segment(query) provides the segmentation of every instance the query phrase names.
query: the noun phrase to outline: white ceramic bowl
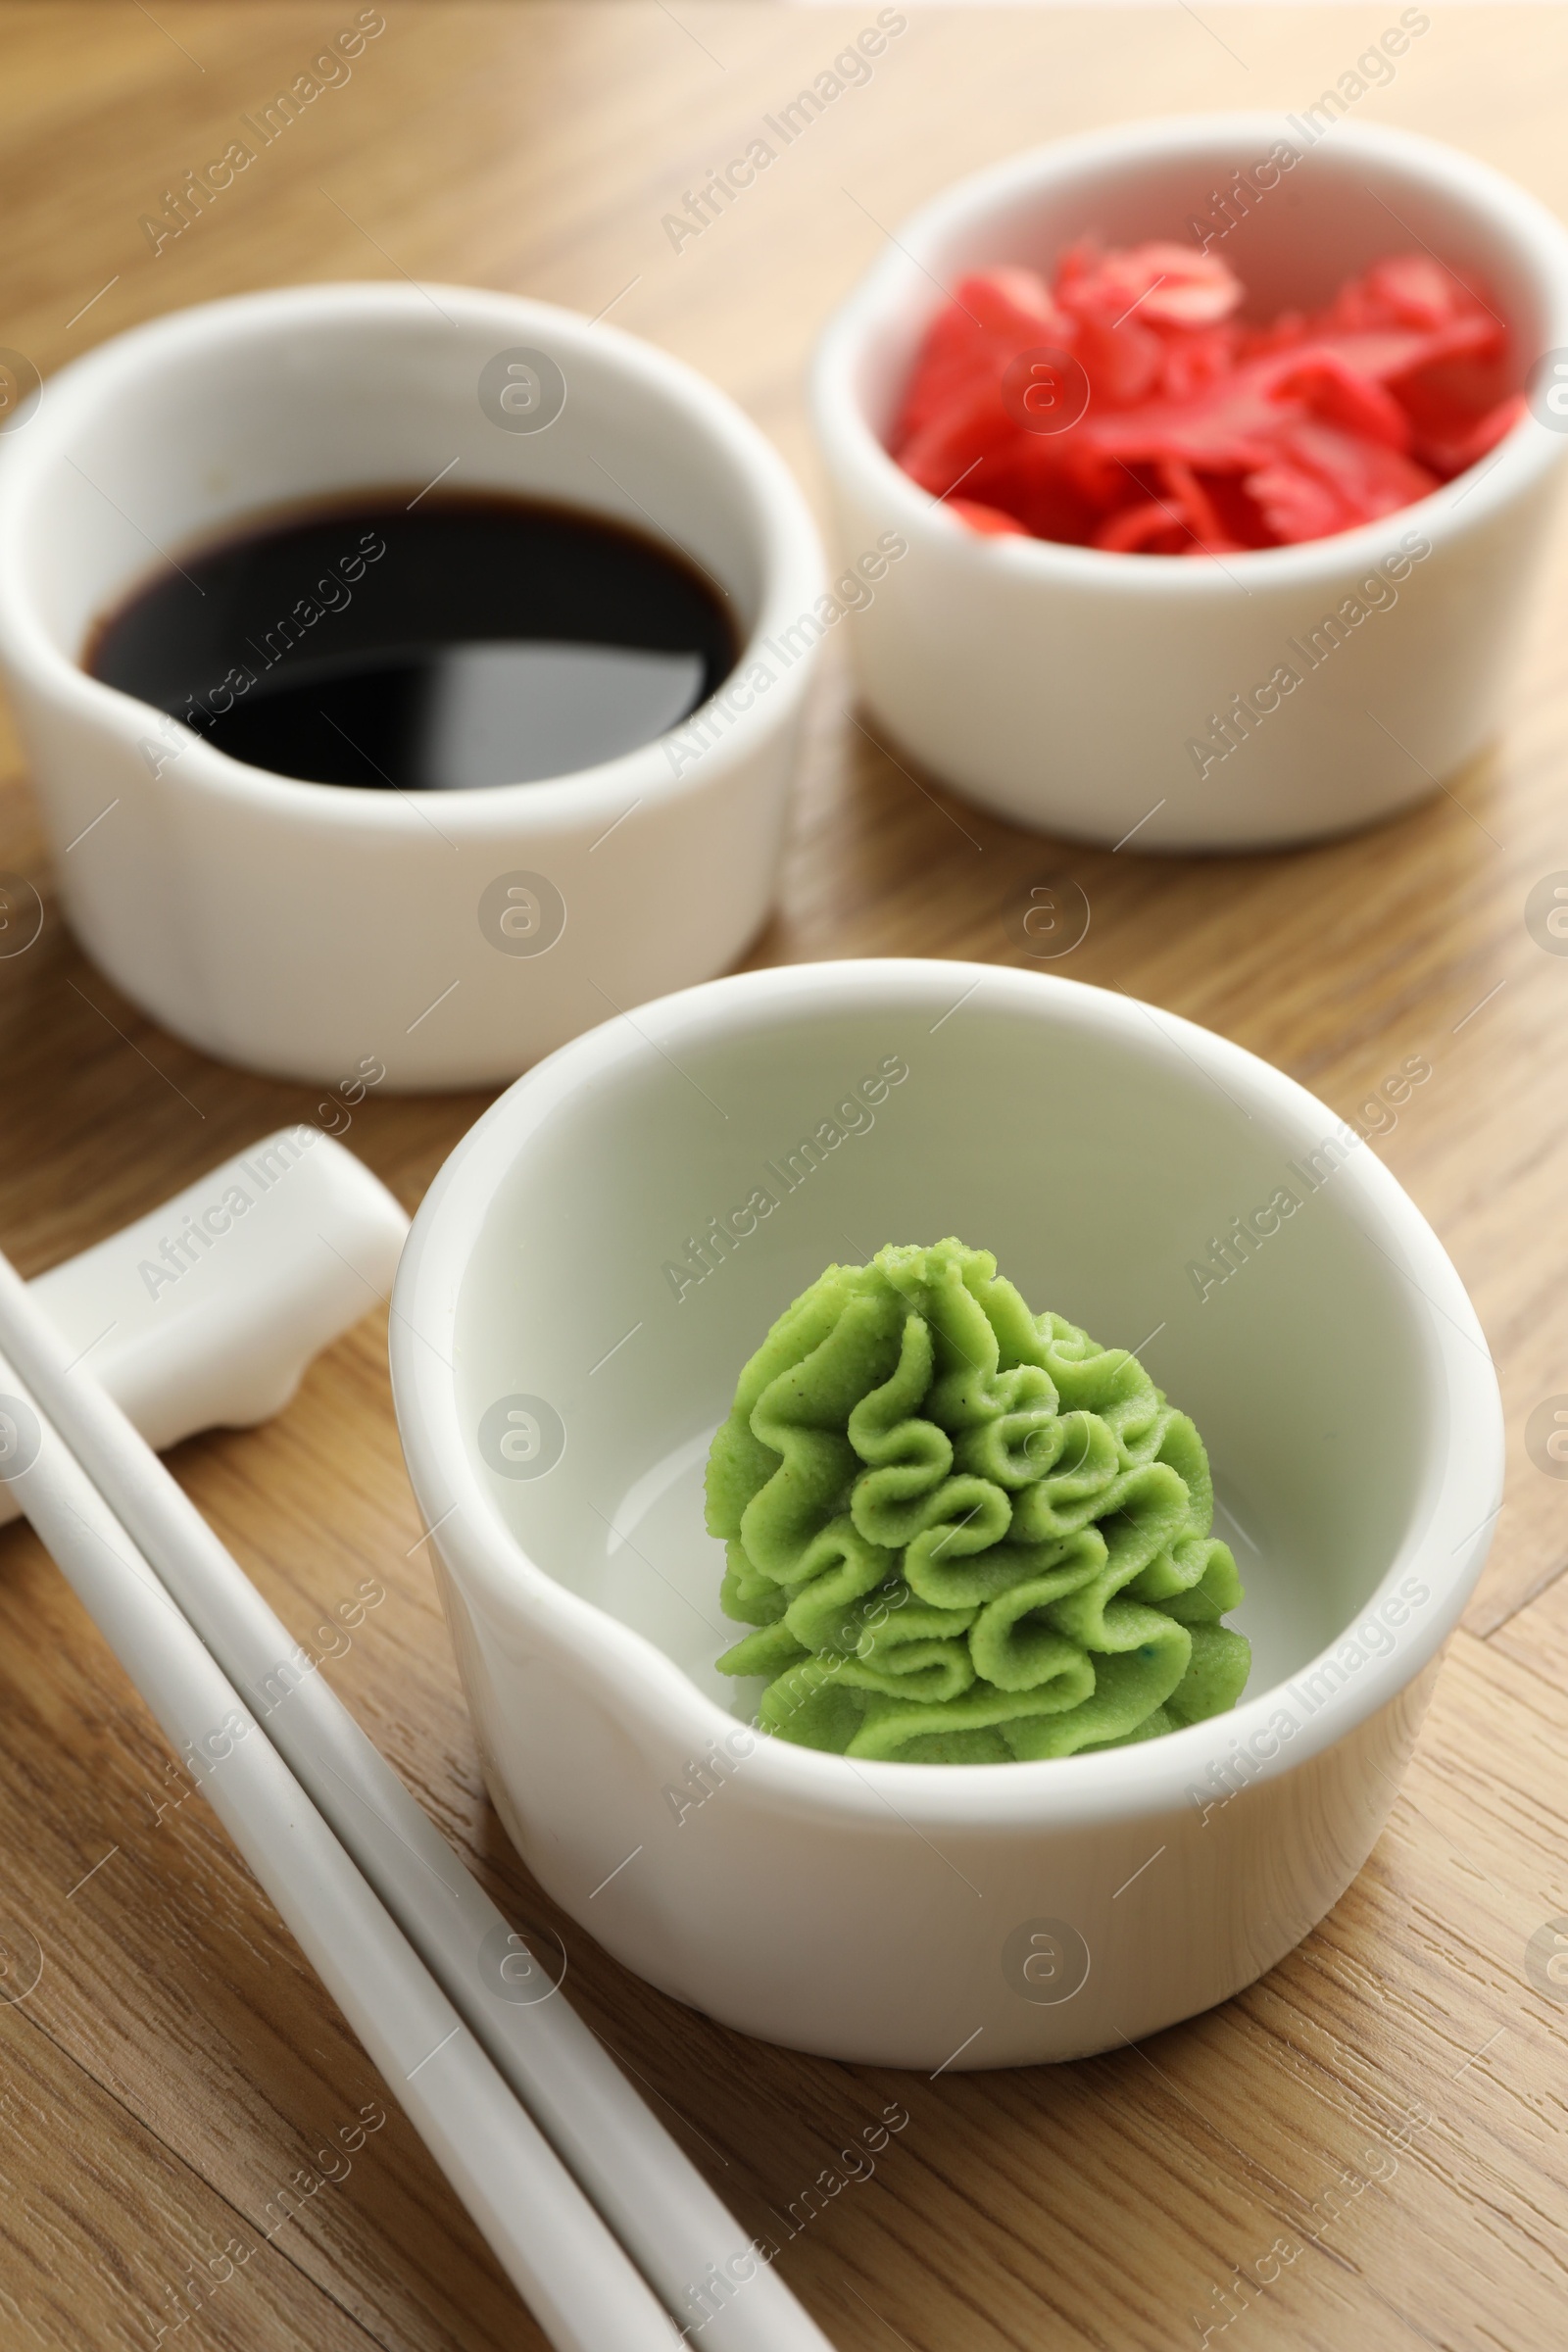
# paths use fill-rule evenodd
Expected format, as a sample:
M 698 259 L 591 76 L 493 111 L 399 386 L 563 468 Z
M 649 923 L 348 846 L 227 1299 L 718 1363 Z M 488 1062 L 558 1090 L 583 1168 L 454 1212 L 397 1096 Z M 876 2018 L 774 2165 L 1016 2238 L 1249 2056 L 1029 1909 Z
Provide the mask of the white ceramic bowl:
M 1494 733 L 1549 511 L 1546 491 L 1568 447 L 1564 432 L 1528 417 L 1484 464 L 1416 505 L 1336 538 L 1213 560 L 1117 554 L 1028 539 L 978 539 L 901 471 L 882 447 L 926 322 L 964 271 L 1009 261 L 1051 270 L 1062 247 L 1088 233 L 1111 245 L 1160 238 L 1197 246 L 1191 220 L 1216 220 L 1211 192 L 1286 140 L 1299 157 L 1211 249 L 1241 275 L 1253 320 L 1326 302 L 1347 276 L 1391 253 L 1429 247 L 1468 282 L 1485 280 L 1511 329 L 1521 389 L 1536 363 L 1568 345 L 1568 237 L 1541 204 L 1480 162 L 1414 134 L 1338 122 L 1313 147 L 1290 118 L 1250 114 L 1134 123 L 1058 142 L 1008 160 L 948 190 L 906 223 L 825 330 L 815 367 L 812 409 L 847 548 L 896 527 L 909 549 L 853 633 L 862 698 L 890 738 L 979 802 L 1021 822 L 1114 846 L 1135 827 L 1141 851 L 1279 845 L 1359 826 L 1428 795 Z M 1314 666 L 1310 634 L 1373 577 L 1360 621 L 1345 620 Z M 1241 696 L 1254 703 L 1230 752 L 1211 723 Z
M 631 1969 L 736 2028 L 839 2058 L 937 2069 L 1069 2058 L 1144 2034 L 1224 1998 L 1268 1969 L 1323 1916 L 1361 1865 L 1392 1804 L 1442 1648 L 1481 1569 L 1501 1484 L 1498 1388 L 1473 1310 L 1442 1247 L 1393 1177 L 1318 1101 L 1238 1047 L 1114 992 L 968 963 L 869 960 L 755 972 L 677 995 L 567 1046 L 503 1096 L 450 1158 L 418 1213 L 395 1290 L 391 1347 L 399 1423 L 417 1497 L 430 1526 L 491 1792 L 517 1847 L 549 1892 Z M 1135 1747 L 1057 1761 L 963 1767 L 848 1761 L 747 1731 L 754 1698 L 712 1669 L 735 1631 L 716 1609 L 723 1549 L 703 1531 L 703 1462 L 741 1367 L 780 1310 L 829 1262 L 953 1233 L 993 1250 L 1028 1299 L 1135 1348 L 1206 1438 L 1256 1656 L 1250 1692 L 1234 1713 Z M 1200 1297 L 1190 1264 L 1289 1185 L 1302 1204 Z
M 169 1028 L 215 1054 L 269 1071 L 331 1082 L 373 1053 L 397 1087 L 498 1083 L 612 1010 L 715 972 L 741 953 L 768 911 L 809 649 L 788 663 L 762 646 L 806 613 L 823 587 L 818 540 L 797 486 L 770 446 L 728 399 L 683 365 L 634 338 L 554 307 L 471 288 L 366 283 L 269 291 L 178 312 L 118 337 L 48 380 L 37 413 L 0 441 L 0 658 L 44 810 L 67 912 L 83 945 L 122 990 Z M 731 596 L 745 651 L 731 684 L 708 705 L 707 740 L 687 727 L 594 768 L 542 782 L 418 795 L 298 782 L 256 769 L 82 671 L 78 661 L 95 619 L 172 555 L 280 504 L 331 493 L 428 483 L 443 472 L 449 488 L 503 488 L 571 503 L 678 542 Z M 543 429 L 513 429 L 484 371 L 516 350 L 543 351 L 564 377 L 565 406 Z

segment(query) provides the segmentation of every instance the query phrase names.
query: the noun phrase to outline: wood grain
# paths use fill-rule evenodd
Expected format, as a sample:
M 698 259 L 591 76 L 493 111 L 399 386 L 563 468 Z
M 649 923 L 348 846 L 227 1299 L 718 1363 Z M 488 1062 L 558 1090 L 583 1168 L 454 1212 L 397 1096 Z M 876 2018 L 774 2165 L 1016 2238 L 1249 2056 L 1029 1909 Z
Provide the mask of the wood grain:
M 1008 828 L 892 762 L 851 720 L 843 669 L 826 677 L 805 757 L 780 907 L 754 961 L 890 953 L 1019 961 L 1030 884 L 1070 873 L 1094 906 L 1072 972 L 1174 1007 L 1272 1058 L 1346 1113 L 1412 1053 L 1434 1068 L 1378 1147 L 1435 1223 L 1472 1290 L 1496 1353 L 1508 1413 L 1512 1477 L 1495 1551 L 1382 1841 L 1335 1914 L 1260 1985 L 1139 2049 L 1065 2069 L 922 2080 L 807 2060 L 731 2035 L 627 1977 L 527 1881 L 489 1811 L 398 1452 L 376 1322 L 330 1350 L 276 1423 L 182 1447 L 174 1467 L 286 1619 L 302 1633 L 368 1573 L 388 1587 L 332 1679 L 521 1928 L 565 1941 L 575 1998 L 749 2226 L 769 2229 L 886 2100 L 910 2112 L 868 2180 L 846 2187 L 785 2246 L 781 2266 L 843 2352 L 1158 2352 L 1204 2341 L 1283 2352 L 1531 2352 L 1560 2342 L 1568 2176 L 1565 2005 L 1525 1973 L 1529 1937 L 1568 1907 L 1560 1798 L 1568 1756 L 1568 1492 L 1525 1453 L 1530 1409 L 1568 1387 L 1568 1095 L 1562 1082 L 1568 969 L 1525 932 L 1529 887 L 1568 863 L 1568 666 L 1560 540 L 1494 753 L 1410 817 L 1357 839 L 1288 857 L 1170 861 L 1089 852 Z M 0 253 L 7 338 L 46 371 L 107 334 L 176 305 L 285 280 L 412 273 L 512 287 L 615 317 L 724 383 L 819 493 L 800 390 L 816 326 L 906 210 L 947 180 L 1017 145 L 1143 112 L 1310 101 L 1397 10 L 917 11 L 877 66 L 734 210 L 676 254 L 661 218 L 875 12 L 703 5 L 397 5 L 357 63 L 197 224 L 154 257 L 137 219 L 359 12 L 355 6 L 14 3 L 0 12 Z M 227 2352 L 469 2351 L 541 2342 L 347 2032 L 28 1533 L 7 1531 L 0 1559 L 0 2343 L 32 2352 L 202 2343 Z M 7 735 L 0 763 L 0 866 L 34 878 L 48 908 L 37 946 L 0 964 L 0 1237 L 29 1272 L 85 1246 L 276 1123 L 305 1114 L 304 1092 L 233 1073 L 152 1029 L 83 959 L 61 923 L 20 753 Z M 1364 114 L 1455 140 L 1568 212 L 1560 109 L 1568 28 L 1559 11 L 1442 9 Z M 480 1097 L 366 1102 L 349 1140 L 412 1205 L 479 1107 Z M 341 2170 L 329 2151 L 377 2101 L 387 2117 Z

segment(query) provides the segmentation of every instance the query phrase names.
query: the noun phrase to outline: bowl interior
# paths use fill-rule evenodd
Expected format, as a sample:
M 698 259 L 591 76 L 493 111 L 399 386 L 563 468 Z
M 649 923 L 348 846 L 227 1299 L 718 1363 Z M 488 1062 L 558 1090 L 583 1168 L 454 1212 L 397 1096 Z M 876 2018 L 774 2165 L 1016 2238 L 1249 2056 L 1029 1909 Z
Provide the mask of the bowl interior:
M 718 403 L 656 351 L 562 312 L 464 289 L 349 286 L 236 302 L 175 315 L 105 348 L 46 393 L 22 481 L 13 476 L 10 564 L 21 567 L 29 604 L 59 655 L 75 663 L 95 621 L 164 559 L 255 515 L 326 495 L 409 484 L 511 490 L 583 508 L 677 542 L 729 596 L 742 642 L 757 625 L 763 595 L 767 534 L 758 484 L 733 436 L 710 412 Z M 508 430 L 480 404 L 480 377 L 499 354 L 543 349 L 565 377 L 565 407 L 540 431 Z
M 1548 289 L 1543 265 L 1506 207 L 1491 197 L 1494 183 L 1463 159 L 1424 142 L 1387 146 L 1348 127 L 1326 134 L 1321 121 L 1252 118 L 1150 129 L 1145 140 L 1046 149 L 951 192 L 899 233 L 909 254 L 888 256 L 867 303 L 855 371 L 863 416 L 879 438 L 886 438 L 919 340 L 945 293 L 966 271 L 1011 262 L 1051 274 L 1062 251 L 1082 237 L 1110 247 L 1163 239 L 1198 250 L 1212 229 L 1206 250 L 1227 262 L 1246 289 L 1243 317 L 1263 324 L 1288 308 L 1322 308 L 1347 279 L 1386 256 L 1427 250 L 1475 290 L 1510 327 L 1510 345 L 1495 396 L 1523 387 L 1545 343 L 1558 341 L 1562 289 Z M 1260 189 L 1254 174 L 1282 139 L 1298 152 L 1296 164 Z
M 1429 1315 L 1393 1261 L 1398 1250 L 1339 1122 L 1261 1068 L 1258 1093 L 1215 1077 L 1147 1008 L 1065 983 L 1034 979 L 988 1004 L 985 984 L 946 1014 L 969 984 L 936 967 L 913 1002 L 860 988 L 720 1027 L 680 1018 L 645 1036 L 624 1023 L 585 1083 L 557 1089 L 522 1136 L 472 1242 L 455 1311 L 458 1409 L 475 1472 L 517 1543 L 539 1568 L 650 1639 L 719 1703 L 750 1714 L 757 1692 L 714 1673 L 713 1657 L 739 1635 L 716 1606 L 723 1549 L 703 1529 L 704 1458 L 742 1366 L 777 1315 L 831 1261 L 862 1261 L 884 1243 L 958 1237 L 991 1250 L 1035 1309 L 1057 1308 L 1104 1343 L 1130 1346 L 1205 1437 L 1221 1502 L 1215 1528 L 1233 1546 L 1248 1592 L 1237 1621 L 1256 1645 L 1250 1696 L 1292 1675 L 1359 1614 L 1420 1530 L 1448 1437 Z M 1191 1267 L 1285 1187 L 1301 1204 L 1202 1296 Z M 511 1468 L 495 1449 L 510 1398 L 529 1417 Z

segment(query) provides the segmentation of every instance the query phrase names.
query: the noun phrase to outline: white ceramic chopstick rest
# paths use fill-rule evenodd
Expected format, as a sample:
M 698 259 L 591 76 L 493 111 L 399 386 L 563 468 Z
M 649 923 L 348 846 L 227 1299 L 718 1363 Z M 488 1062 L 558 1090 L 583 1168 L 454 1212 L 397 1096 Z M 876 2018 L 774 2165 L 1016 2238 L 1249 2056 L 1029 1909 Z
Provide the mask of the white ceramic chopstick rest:
M 40 1277 L 29 1287 L 73 1356 L 79 1355 L 152 1446 L 164 1448 L 207 1427 L 255 1425 L 285 1406 L 313 1356 L 355 1323 L 389 1292 L 409 1221 L 394 1197 L 350 1151 L 318 1128 L 304 1125 L 277 1131 L 205 1175 L 156 1210 Z M 0 1484 L 0 1524 L 16 1517 L 20 1504 Z

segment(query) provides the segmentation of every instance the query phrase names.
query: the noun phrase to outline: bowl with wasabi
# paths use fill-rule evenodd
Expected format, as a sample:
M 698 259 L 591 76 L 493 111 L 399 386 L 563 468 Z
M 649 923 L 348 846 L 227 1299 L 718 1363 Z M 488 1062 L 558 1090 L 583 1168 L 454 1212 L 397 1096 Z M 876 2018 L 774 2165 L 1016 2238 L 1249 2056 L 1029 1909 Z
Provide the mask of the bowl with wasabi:
M 510 1836 L 547 1891 L 619 1959 L 674 1996 L 758 2036 L 847 2060 L 937 2070 L 1062 2060 L 1120 2045 L 1225 1999 L 1272 1967 L 1328 1912 L 1366 1858 L 1393 1802 L 1445 1646 L 1485 1561 L 1501 1486 L 1497 1382 L 1473 1308 L 1440 1242 L 1356 1128 L 1242 1048 L 1119 993 L 986 965 L 871 959 L 749 973 L 671 996 L 573 1041 L 509 1089 L 457 1148 L 418 1213 L 397 1283 L 390 1346 L 401 1434 L 434 1554 L 489 1788 Z

